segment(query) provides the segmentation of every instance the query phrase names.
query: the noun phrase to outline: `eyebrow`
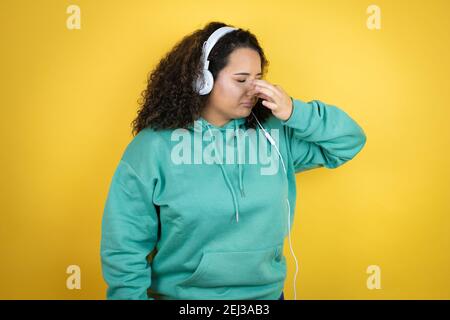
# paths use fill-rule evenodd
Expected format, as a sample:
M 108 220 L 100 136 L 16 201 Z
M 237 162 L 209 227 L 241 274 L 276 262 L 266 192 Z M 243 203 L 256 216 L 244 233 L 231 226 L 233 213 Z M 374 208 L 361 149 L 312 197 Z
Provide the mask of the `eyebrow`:
M 233 75 L 250 75 L 250 73 L 242 72 L 240 73 L 236 73 Z M 261 71 L 260 73 L 256 74 L 258 75 L 262 75 Z

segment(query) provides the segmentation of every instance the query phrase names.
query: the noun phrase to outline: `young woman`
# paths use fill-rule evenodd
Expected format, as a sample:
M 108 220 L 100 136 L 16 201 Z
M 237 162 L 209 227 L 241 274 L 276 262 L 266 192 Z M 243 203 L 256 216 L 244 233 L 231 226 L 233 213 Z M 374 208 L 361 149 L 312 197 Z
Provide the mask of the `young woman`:
M 151 74 L 141 107 L 133 124 L 134 137 L 125 150 L 112 179 L 102 219 L 101 259 L 108 299 L 283 299 L 283 289 L 286 276 L 286 260 L 283 254 L 283 243 L 293 224 L 296 196 L 295 173 L 319 167 L 335 168 L 352 159 L 365 145 L 366 137 L 360 126 L 341 109 L 317 100 L 306 102 L 290 97 L 282 87 L 263 80 L 268 62 L 255 36 L 248 31 L 231 27 L 219 22 L 212 22 L 182 39 L 159 63 Z

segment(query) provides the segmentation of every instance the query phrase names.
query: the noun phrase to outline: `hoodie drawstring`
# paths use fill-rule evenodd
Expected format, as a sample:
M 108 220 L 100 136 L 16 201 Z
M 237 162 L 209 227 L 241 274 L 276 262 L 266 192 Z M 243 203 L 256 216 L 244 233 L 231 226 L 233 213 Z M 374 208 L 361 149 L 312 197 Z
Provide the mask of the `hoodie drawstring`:
M 245 196 L 243 181 L 243 171 L 241 157 L 241 152 L 240 147 L 241 149 L 240 132 L 238 127 L 236 124 L 236 119 L 235 122 L 235 135 L 236 139 L 235 141 L 237 145 L 238 160 L 239 174 L 239 185 L 242 197 L 246 197 Z
M 237 123 L 235 118 L 234 123 L 235 130 L 234 128 L 235 143 L 237 144 L 238 159 L 239 173 L 239 185 L 242 197 L 245 197 L 243 182 L 243 170 L 241 165 L 240 146 L 240 136 Z M 227 185 L 231 193 L 233 200 L 235 211 L 236 221 L 239 222 L 239 207 L 236 195 L 234 189 L 223 165 L 223 155 L 220 155 L 221 159 L 218 159 L 219 164 L 223 175 Z M 212 139 L 213 139 L 213 146 L 216 157 L 217 157 L 218 153 L 215 141 L 215 136 L 214 138 L 209 124 L 206 124 Z

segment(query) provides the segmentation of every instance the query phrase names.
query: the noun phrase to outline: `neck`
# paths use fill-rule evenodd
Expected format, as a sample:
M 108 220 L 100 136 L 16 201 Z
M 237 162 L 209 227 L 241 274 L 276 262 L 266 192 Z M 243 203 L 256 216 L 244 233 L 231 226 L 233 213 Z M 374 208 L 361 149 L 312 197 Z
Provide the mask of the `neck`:
M 202 119 L 203 118 L 211 124 L 218 127 L 221 127 L 230 121 L 231 119 L 228 118 L 220 114 L 215 112 L 211 112 L 208 108 L 205 108 L 201 114 Z

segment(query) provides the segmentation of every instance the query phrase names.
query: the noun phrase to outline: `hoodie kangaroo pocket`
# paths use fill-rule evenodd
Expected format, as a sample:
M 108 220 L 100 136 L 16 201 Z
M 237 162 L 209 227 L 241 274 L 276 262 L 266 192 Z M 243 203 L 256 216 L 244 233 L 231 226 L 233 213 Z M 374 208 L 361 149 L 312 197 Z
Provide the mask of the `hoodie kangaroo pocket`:
M 284 281 L 286 273 L 286 262 L 282 252 L 282 246 L 280 245 L 268 249 L 252 251 L 212 252 L 205 251 L 195 271 L 191 276 L 180 283 L 180 286 L 200 287 L 207 288 L 216 287 L 247 286 L 268 285 Z

